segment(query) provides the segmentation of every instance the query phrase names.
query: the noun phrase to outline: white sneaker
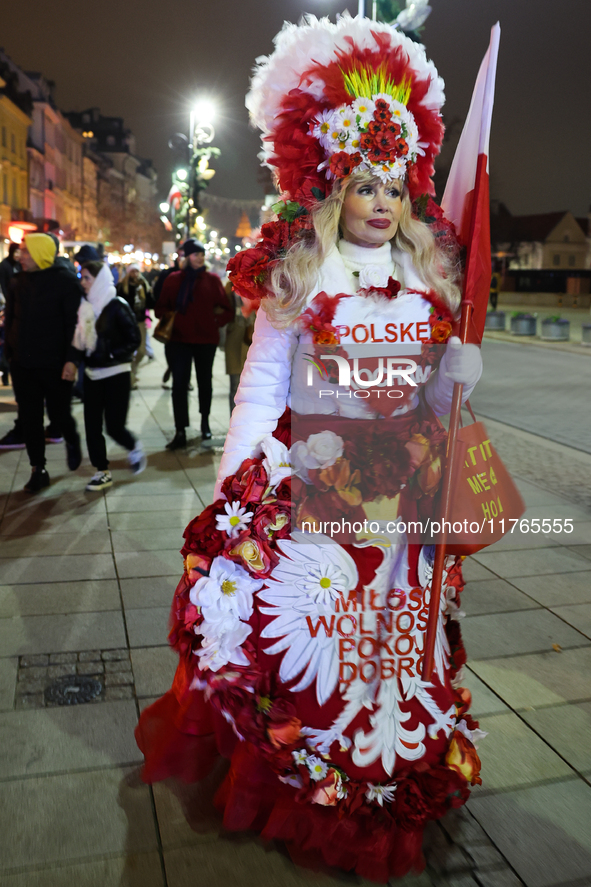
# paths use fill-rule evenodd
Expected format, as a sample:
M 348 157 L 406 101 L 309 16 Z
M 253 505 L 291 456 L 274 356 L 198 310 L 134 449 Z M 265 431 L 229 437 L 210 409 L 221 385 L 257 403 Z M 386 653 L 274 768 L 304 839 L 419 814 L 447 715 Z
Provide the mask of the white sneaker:
M 113 482 L 110 471 L 98 471 L 92 478 L 85 488 L 88 491 L 93 492 L 102 490 L 111 487 Z
M 135 448 L 128 453 L 128 463 L 133 474 L 138 474 L 144 471 L 147 465 L 147 457 L 143 450 L 141 443 L 137 440 Z

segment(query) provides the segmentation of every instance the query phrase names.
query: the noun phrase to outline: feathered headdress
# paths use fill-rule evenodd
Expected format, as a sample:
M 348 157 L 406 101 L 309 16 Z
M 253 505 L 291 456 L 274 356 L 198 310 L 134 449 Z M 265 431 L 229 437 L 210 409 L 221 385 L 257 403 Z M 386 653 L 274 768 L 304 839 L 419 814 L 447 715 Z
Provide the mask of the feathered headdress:
M 300 26 L 286 23 L 275 39 L 275 53 L 258 60 L 246 102 L 253 123 L 263 131 L 263 163 L 276 171 L 280 190 L 304 206 L 329 194 L 334 180 L 346 176 L 355 170 L 369 170 L 383 180 L 405 179 L 413 198 L 432 191 L 433 160 L 439 151 L 444 132 L 440 112 L 444 101 L 443 82 L 421 46 L 387 24 L 343 14 L 336 24 L 308 15 Z

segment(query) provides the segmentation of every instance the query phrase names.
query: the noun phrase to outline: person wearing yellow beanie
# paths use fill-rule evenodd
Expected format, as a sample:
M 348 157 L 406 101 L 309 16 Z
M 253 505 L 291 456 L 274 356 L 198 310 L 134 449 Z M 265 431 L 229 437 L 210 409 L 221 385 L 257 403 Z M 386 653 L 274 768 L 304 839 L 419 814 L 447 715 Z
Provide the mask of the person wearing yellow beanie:
M 70 470 L 77 470 L 81 461 L 80 440 L 75 421 L 71 413 L 71 391 L 76 372 L 76 350 L 72 345 L 79 306 L 83 293 L 75 272 L 56 258 L 58 244 L 53 236 L 43 233 L 25 235 L 21 256 L 24 270 L 15 276 L 8 293 L 5 321 L 7 355 L 10 365 L 26 448 L 32 471 L 30 479 L 23 489 L 34 494 L 49 486 L 50 480 L 46 467 L 44 419 L 44 404 L 63 436 L 66 446 L 66 464 Z
M 43 233 L 32 233 L 25 235 L 24 239 L 26 248 L 32 260 L 37 267 L 42 270 L 49 268 L 54 263 L 57 253 L 57 246 L 55 240 L 47 234 Z M 34 270 L 30 268 L 26 270 Z

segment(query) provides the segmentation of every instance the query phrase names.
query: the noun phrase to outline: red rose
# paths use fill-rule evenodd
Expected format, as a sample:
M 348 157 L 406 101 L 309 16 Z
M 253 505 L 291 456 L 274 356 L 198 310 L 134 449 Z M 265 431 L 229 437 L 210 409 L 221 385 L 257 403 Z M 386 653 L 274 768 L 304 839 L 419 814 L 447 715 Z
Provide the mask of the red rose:
M 398 824 L 402 829 L 410 831 L 421 829 L 429 816 L 429 808 L 426 800 L 417 782 L 412 778 L 402 778 L 397 781 L 397 788 L 395 794 L 395 817 Z
M 246 459 L 242 463 L 236 474 L 225 479 L 222 486 L 222 492 L 229 501 L 240 499 L 242 506 L 249 502 L 254 504 L 259 503 L 268 485 L 268 478 L 261 459 Z
M 290 502 L 280 504 L 276 503 L 263 505 L 262 507 L 257 508 L 251 524 L 253 534 L 268 545 L 274 548 L 276 539 L 281 539 L 285 538 L 289 535 L 290 525 Z
M 336 178 L 343 178 L 347 176 L 361 163 L 363 158 L 359 152 L 351 155 L 344 151 L 340 151 L 332 155 L 330 161 L 330 170 Z
M 227 268 L 228 275 L 232 283 L 233 288 L 239 295 L 256 302 L 267 295 L 267 291 L 264 285 L 274 260 L 271 254 L 263 247 L 258 245 L 249 249 L 239 251 L 229 262 Z
M 287 503 L 291 503 L 292 493 L 291 487 L 292 481 L 292 477 L 287 477 L 282 480 L 275 490 L 275 496 L 278 501 Z
M 216 528 L 216 516 L 223 512 L 223 501 L 219 500 L 209 506 L 187 526 L 184 532 L 185 544 L 180 552 L 184 558 L 191 552 L 200 552 L 212 557 L 220 553 L 224 546 L 224 538 L 221 531 Z
M 275 255 L 282 249 L 286 248 L 289 242 L 290 226 L 288 222 L 281 220 L 277 220 L 263 225 L 260 232 L 264 242 L 264 248 L 269 252 Z

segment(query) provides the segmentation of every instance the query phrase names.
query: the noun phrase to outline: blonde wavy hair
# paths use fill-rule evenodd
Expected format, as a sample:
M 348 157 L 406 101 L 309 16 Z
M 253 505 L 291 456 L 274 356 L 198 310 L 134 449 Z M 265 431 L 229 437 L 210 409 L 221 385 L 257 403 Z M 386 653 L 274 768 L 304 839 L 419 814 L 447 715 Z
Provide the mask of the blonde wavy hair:
M 271 322 L 278 328 L 287 327 L 297 319 L 305 308 L 308 295 L 317 283 L 320 268 L 328 253 L 339 240 L 342 211 L 348 189 L 363 184 L 376 184 L 381 181 L 367 171 L 354 173 L 345 180 L 336 183 L 329 197 L 319 203 L 312 212 L 313 231 L 292 245 L 283 260 L 273 268 L 268 286 L 271 294 L 262 304 Z M 457 260 L 439 247 L 428 225 L 412 217 L 412 206 L 407 187 L 402 185 L 402 213 L 392 245 L 409 254 L 415 269 L 426 286 L 440 297 L 456 316 L 460 305 L 459 274 Z

